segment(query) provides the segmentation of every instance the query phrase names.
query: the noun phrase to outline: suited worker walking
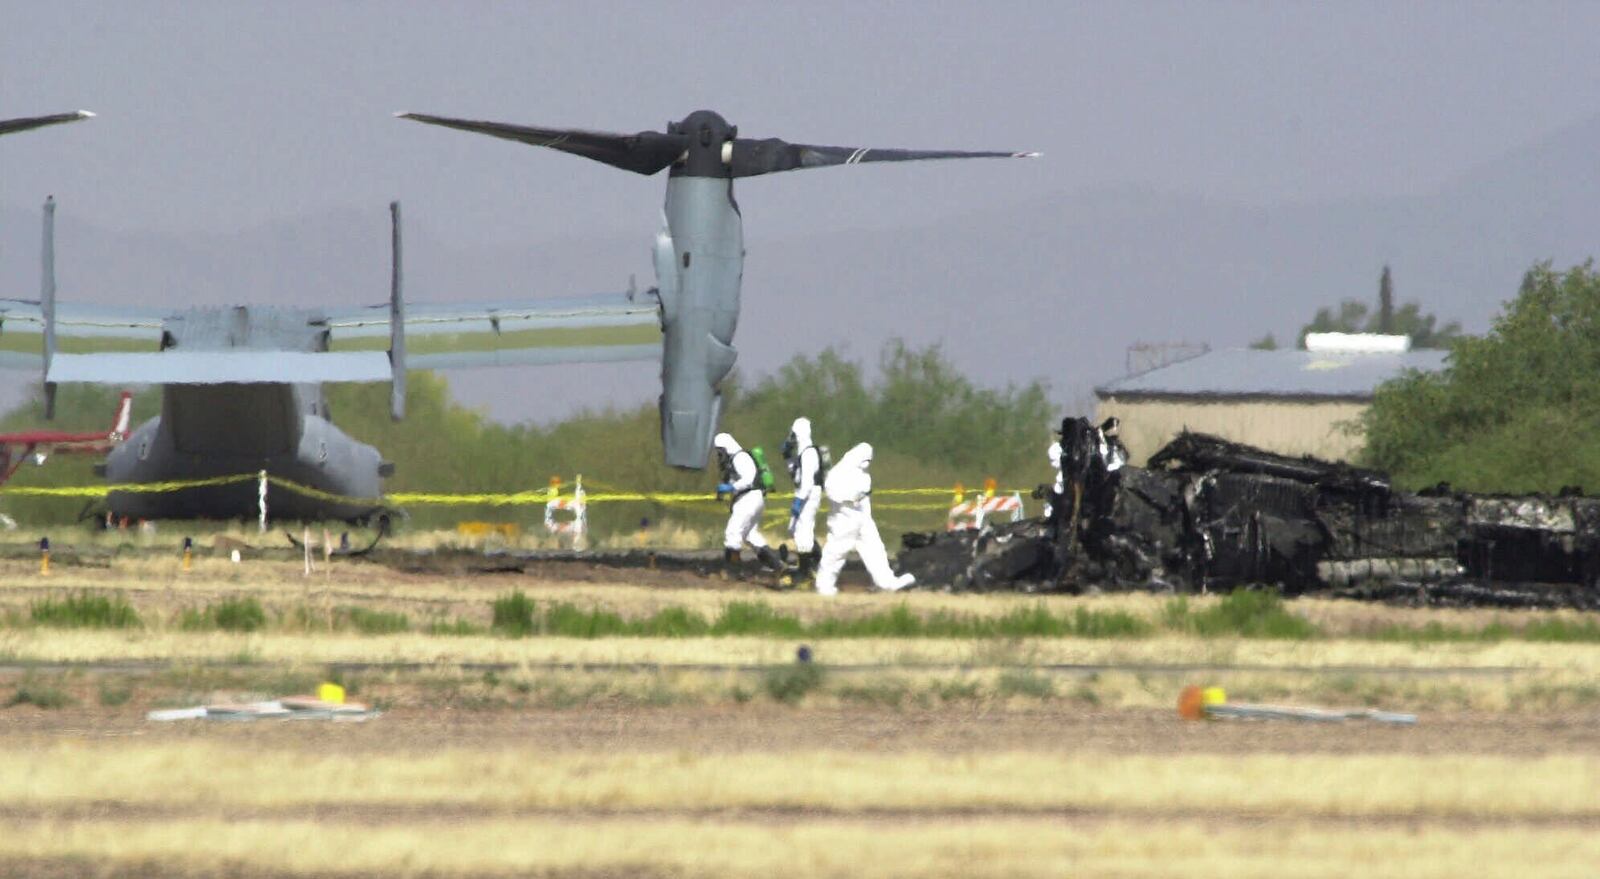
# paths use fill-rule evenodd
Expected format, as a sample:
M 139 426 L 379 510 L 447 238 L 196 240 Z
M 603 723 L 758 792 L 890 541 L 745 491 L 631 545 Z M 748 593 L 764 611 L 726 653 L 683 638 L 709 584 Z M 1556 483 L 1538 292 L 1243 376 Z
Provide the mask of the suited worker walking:
M 916 578 L 909 573 L 896 577 L 889 563 L 886 550 L 872 515 L 870 466 L 873 454 L 870 444 L 860 443 L 848 451 L 828 473 L 823 487 L 832 506 L 827 520 L 828 535 L 818 567 L 815 590 L 822 595 L 837 595 L 837 580 L 849 552 L 854 551 L 859 555 L 876 588 L 885 591 L 897 591 L 913 584 Z
M 738 569 L 743 545 L 748 542 L 756 551 L 757 557 L 768 571 L 777 571 L 783 567 L 781 560 L 769 547 L 759 528 L 765 505 L 766 490 L 770 487 L 771 475 L 760 464 L 753 451 L 743 449 L 730 434 L 723 432 L 714 437 L 713 444 L 719 459 L 722 481 L 717 487 L 718 497 L 731 497 L 730 513 L 724 535 L 724 561 L 727 571 L 732 572 Z

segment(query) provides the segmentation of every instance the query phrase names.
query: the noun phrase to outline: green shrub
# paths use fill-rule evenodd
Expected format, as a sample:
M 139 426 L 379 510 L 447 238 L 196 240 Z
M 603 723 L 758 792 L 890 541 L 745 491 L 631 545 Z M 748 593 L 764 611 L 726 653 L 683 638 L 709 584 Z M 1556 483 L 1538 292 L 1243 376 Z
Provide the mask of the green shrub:
M 491 629 L 498 633 L 515 637 L 523 637 L 535 632 L 534 623 L 535 603 L 519 590 L 509 595 L 495 599 L 492 604 L 492 616 Z
M 45 599 L 31 603 L 30 616 L 34 623 L 47 626 L 69 628 L 136 628 L 142 624 L 139 615 L 121 595 L 111 596 L 91 594 L 84 592 L 59 599 Z
M 812 662 L 772 667 L 763 672 L 762 684 L 765 691 L 773 700 L 790 705 L 797 704 L 809 693 L 821 685 L 823 674 L 821 667 Z

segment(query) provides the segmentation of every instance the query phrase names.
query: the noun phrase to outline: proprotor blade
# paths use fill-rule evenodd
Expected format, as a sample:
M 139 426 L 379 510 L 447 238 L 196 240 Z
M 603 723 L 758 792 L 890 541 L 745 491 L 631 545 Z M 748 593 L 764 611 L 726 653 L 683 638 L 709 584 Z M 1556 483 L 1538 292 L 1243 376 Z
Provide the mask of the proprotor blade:
M 94 113 L 88 111 L 81 110 L 72 112 L 37 117 L 19 118 L 7 120 L 0 120 L 0 135 L 9 134 L 57 124 L 71 122 L 94 117 Z
M 746 177 L 797 169 L 877 162 L 892 162 L 943 159 L 987 158 L 1033 158 L 1041 155 L 1036 152 L 972 151 L 885 149 L 858 147 L 846 147 L 794 144 L 774 138 L 765 140 L 734 139 L 731 160 L 731 169 L 733 177 Z
M 397 113 L 397 117 L 549 148 L 594 160 L 611 166 L 645 175 L 652 175 L 668 167 L 684 153 L 689 139 L 685 135 L 648 132 L 626 134 L 570 129 L 556 129 L 450 118 L 405 112 Z

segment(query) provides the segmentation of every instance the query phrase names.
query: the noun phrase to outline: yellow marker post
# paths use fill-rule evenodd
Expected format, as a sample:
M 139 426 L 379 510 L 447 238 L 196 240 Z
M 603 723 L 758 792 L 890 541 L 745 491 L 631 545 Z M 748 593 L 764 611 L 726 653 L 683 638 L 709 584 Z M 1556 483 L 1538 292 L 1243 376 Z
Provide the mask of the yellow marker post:
M 186 536 L 183 543 L 182 564 L 182 572 L 189 573 L 192 569 L 193 544 L 192 537 Z
M 48 576 L 50 572 L 50 546 L 49 539 L 47 536 L 41 538 L 39 545 L 41 553 L 40 572 L 40 576 Z

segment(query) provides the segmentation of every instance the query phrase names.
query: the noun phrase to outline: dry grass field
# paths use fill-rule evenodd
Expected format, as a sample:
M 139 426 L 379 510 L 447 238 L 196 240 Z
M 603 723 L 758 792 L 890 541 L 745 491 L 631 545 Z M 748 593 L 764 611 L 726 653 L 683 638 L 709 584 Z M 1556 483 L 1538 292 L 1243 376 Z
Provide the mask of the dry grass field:
M 532 574 L 433 575 L 341 560 L 309 577 L 282 553 L 239 564 L 203 556 L 185 573 L 173 556 L 86 553 L 43 578 L 26 556 L 0 562 L 0 873 L 9 876 L 852 876 L 1591 876 L 1600 851 L 1600 651 L 1594 614 L 1409 609 L 1301 599 L 1280 608 L 1302 629 L 1214 631 L 1194 623 L 1226 606 L 1221 598 L 1109 597 L 846 593 L 834 601 L 670 572 L 543 568 Z M 295 693 L 332 677 L 385 713 L 368 723 L 145 721 L 148 709 Z M 1413 710 L 1417 726 L 1180 721 L 1172 707 L 1184 683 L 1221 684 L 1234 699 Z M 530 632 L 500 628 L 493 602 L 521 592 L 539 613 Z M 759 604 L 764 628 L 706 630 Z M 1060 631 L 1020 628 L 1030 613 L 1061 624 Z M 800 642 L 815 650 L 815 664 L 793 663 Z

